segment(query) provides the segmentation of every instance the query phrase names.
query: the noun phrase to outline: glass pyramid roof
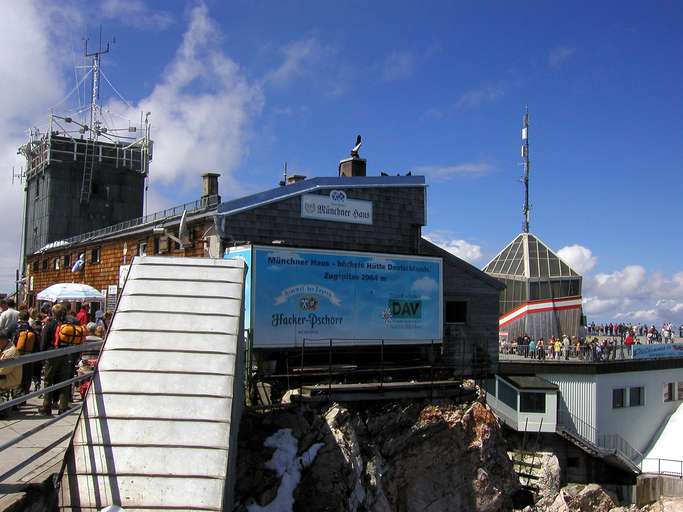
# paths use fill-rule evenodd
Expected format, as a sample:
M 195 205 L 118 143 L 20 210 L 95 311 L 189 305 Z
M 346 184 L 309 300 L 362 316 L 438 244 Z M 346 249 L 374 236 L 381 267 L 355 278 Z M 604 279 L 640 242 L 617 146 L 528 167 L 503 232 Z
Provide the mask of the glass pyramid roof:
M 558 256 L 543 242 L 531 233 L 521 233 L 484 267 L 484 272 L 498 277 L 539 278 L 579 277 L 581 276 Z

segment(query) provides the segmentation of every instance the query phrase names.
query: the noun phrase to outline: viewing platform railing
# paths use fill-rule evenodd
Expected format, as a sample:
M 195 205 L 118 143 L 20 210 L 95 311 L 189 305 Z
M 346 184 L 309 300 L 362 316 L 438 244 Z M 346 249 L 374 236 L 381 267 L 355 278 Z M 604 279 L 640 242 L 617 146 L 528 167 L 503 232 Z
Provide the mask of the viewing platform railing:
M 99 352 L 103 344 L 103 340 L 94 342 L 88 342 L 70 347 L 55 349 L 17 357 L 0 361 L 0 368 L 4 368 L 19 365 L 23 365 L 85 352 Z M 48 393 L 56 391 L 60 389 L 88 379 L 92 376 L 92 371 L 56 383 L 50 386 L 24 394 L 0 403 L 0 412 L 20 405 L 35 397 Z M 46 417 L 45 421 L 32 429 L 4 442 L 0 447 L 0 453 L 19 442 L 43 430 L 63 418 L 80 409 L 81 405 L 79 404 L 54 417 Z

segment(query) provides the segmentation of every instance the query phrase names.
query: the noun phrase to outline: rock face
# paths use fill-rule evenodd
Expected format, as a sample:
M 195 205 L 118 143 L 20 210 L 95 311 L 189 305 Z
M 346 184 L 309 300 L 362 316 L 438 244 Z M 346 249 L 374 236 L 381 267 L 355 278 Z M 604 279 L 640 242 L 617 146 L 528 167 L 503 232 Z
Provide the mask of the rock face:
M 438 403 L 407 402 L 368 406 L 350 410 L 336 403 L 324 410 L 302 409 L 246 417 L 240 429 L 237 492 L 241 510 L 251 503 L 266 505 L 274 494 L 271 488 L 278 486 L 278 478 L 263 465 L 273 455 L 263 445 L 263 440 L 279 428 L 290 428 L 302 452 L 317 442 L 324 443 L 311 466 L 301 472 L 301 481 L 294 494 L 294 511 L 318 511 L 437 512 L 458 510 L 495 512 L 511 509 L 511 496 L 518 486 L 497 419 L 486 406 L 478 402 L 464 406 L 443 401 Z
M 642 512 L 683 512 L 683 498 L 674 498 L 662 497 L 657 501 L 647 506 L 642 508 Z
M 562 488 L 554 502 L 547 508 L 547 512 L 608 512 L 617 507 L 617 500 L 599 485 L 595 484 L 581 485 L 571 484 Z

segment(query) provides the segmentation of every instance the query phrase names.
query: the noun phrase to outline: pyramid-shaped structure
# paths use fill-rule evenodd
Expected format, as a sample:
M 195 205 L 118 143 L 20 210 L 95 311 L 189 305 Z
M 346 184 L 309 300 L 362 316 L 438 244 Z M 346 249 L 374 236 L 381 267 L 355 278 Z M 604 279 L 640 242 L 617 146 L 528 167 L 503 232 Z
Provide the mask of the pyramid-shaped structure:
M 501 293 L 499 327 L 511 339 L 527 334 L 534 338 L 556 336 L 564 334 L 572 336 L 578 335 L 581 318 L 581 297 L 582 277 L 535 235 L 531 233 L 521 233 L 485 266 L 484 271 L 502 282 L 507 288 Z

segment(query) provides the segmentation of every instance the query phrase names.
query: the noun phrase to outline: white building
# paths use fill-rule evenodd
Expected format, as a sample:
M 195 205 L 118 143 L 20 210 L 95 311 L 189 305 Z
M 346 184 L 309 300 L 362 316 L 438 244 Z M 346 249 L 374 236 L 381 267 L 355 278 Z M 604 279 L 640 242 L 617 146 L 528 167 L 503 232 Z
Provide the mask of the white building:
M 654 445 L 669 419 L 683 400 L 683 357 L 666 359 L 591 361 L 536 360 L 520 358 L 500 361 L 497 379 L 485 382 L 488 403 L 507 425 L 520 432 L 555 432 L 586 450 L 604 458 L 616 457 L 635 472 L 639 472 L 644 454 Z M 528 393 L 535 394 L 536 410 L 530 411 Z M 541 408 L 541 392 L 544 404 Z

